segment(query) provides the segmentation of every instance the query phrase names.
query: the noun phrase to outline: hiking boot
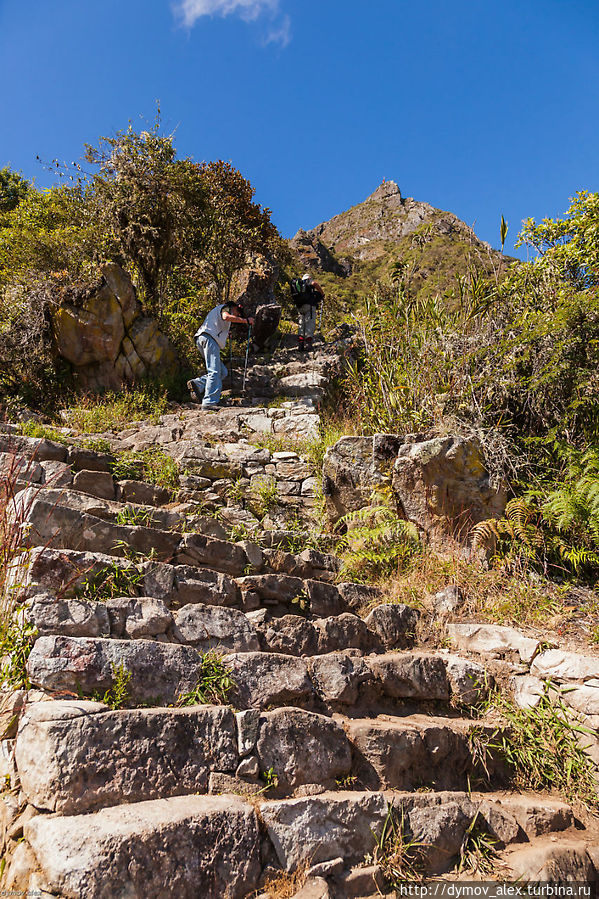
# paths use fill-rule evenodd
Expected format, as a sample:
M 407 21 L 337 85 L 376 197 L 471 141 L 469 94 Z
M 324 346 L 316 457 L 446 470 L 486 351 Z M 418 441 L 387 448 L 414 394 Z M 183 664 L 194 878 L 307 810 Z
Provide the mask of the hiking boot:
M 220 410 L 222 407 L 217 403 L 210 403 L 206 404 L 202 404 L 202 410 L 205 411 L 211 412 Z
M 193 380 L 189 380 L 187 383 L 187 387 L 190 393 L 191 399 L 198 402 L 202 403 L 203 397 L 199 391 Z

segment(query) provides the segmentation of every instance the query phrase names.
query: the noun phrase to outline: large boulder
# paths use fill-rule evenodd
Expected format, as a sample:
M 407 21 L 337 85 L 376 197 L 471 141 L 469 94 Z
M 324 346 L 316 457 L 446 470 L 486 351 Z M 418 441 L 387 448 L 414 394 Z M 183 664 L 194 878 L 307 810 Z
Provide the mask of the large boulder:
M 506 498 L 505 489 L 492 486 L 481 446 L 477 439 L 457 436 L 449 436 L 413 443 L 405 443 L 400 446 L 393 470 L 393 490 L 399 507 L 406 519 L 416 524 L 426 537 L 432 548 L 441 552 L 459 552 L 467 545 L 473 525 L 488 518 L 501 517 L 505 508 Z
M 329 517 L 333 523 L 349 512 L 356 511 L 370 504 L 372 493 L 375 488 L 387 487 L 391 485 L 393 466 L 403 441 L 400 436 L 388 434 L 379 434 L 372 436 L 345 436 L 326 451 L 323 464 L 323 492 Z
M 71 364 L 78 383 L 86 389 L 96 391 L 119 388 L 128 383 L 132 383 L 158 371 L 162 374 L 176 366 L 176 353 L 166 336 L 161 333 L 156 322 L 143 313 L 130 277 L 116 264 L 112 263 L 102 267 L 102 280 L 98 287 L 84 294 L 64 300 L 57 306 L 53 314 L 53 328 L 58 354 Z

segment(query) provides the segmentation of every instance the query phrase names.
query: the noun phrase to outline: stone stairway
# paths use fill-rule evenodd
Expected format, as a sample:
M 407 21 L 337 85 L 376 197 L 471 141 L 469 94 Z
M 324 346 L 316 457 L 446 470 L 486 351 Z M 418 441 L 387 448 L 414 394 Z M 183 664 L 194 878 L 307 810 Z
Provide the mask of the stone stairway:
M 255 412 L 241 406 L 209 414 L 189 408 L 168 421 L 111 437 L 114 452 L 159 444 L 188 471 L 177 494 L 140 481 L 113 478 L 111 455 L 5 432 L 0 437 L 3 464 L 16 474 L 12 515 L 22 528 L 23 551 L 12 564 L 11 583 L 25 602 L 24 614 L 38 634 L 26 664 L 32 689 L 5 694 L 0 769 L 7 787 L 0 801 L 1 888 L 62 897 L 199 897 L 211 899 L 269 896 L 268 882 L 298 871 L 309 875 L 298 896 L 365 897 L 383 894 L 382 842 L 391 822 L 402 828 L 409 849 L 427 876 L 474 879 L 471 868 L 460 871 L 474 826 L 491 841 L 495 863 L 508 879 L 595 881 L 599 847 L 592 823 L 557 798 L 511 792 L 505 762 L 492 747 L 503 725 L 476 712 L 493 679 L 473 633 L 456 631 L 452 637 L 465 651 L 427 650 L 416 643 L 418 609 L 385 602 L 376 589 L 340 581 L 338 560 L 329 552 L 298 547 L 298 533 L 256 520 L 251 538 L 236 539 L 220 519 L 205 514 L 205 496 L 226 514 L 226 491 L 216 482 L 272 476 L 282 508 L 291 496 L 303 515 L 312 514 L 306 464 L 297 453 L 272 452 L 239 441 L 240 428 Z M 286 359 L 276 378 L 286 391 L 306 373 L 297 359 Z M 256 414 L 272 424 L 318 413 L 293 404 L 279 417 L 269 417 L 267 406 L 255 406 Z M 294 494 L 283 483 L 301 484 Z

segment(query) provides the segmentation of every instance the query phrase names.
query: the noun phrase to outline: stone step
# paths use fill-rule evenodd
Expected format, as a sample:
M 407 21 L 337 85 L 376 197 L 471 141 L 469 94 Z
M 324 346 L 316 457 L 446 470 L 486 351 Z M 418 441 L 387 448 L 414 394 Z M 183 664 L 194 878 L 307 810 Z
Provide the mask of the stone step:
M 158 899 L 167 895 L 191 899 L 245 899 L 256 887 L 260 873 L 260 841 L 257 815 L 252 807 L 235 796 L 201 796 L 189 795 L 104 809 L 92 814 L 66 817 L 38 815 L 24 825 L 24 835 L 41 869 L 41 883 L 47 891 L 68 899 L 102 899 L 115 896 L 126 896 L 132 899 Z
M 169 607 L 173 597 L 158 598 L 146 596 L 106 598 L 102 601 L 79 598 L 58 598 L 50 593 L 36 593 L 27 600 L 27 618 L 40 636 L 91 637 L 110 637 L 120 639 L 152 639 L 193 646 L 201 651 L 232 652 L 263 651 L 298 656 L 314 656 L 353 648 L 367 652 L 379 652 L 412 645 L 415 614 L 407 606 L 385 605 L 374 608 L 365 621 L 350 613 L 311 620 L 302 616 L 286 615 L 280 618 L 269 616 L 266 610 L 245 614 L 237 609 L 197 602 Z M 207 585 L 199 583 L 206 593 Z
M 232 578 L 213 569 L 182 565 L 174 566 L 169 564 L 146 560 L 133 562 L 107 554 L 39 547 L 35 547 L 15 558 L 10 570 L 9 583 L 31 597 L 40 593 L 63 598 L 89 597 L 94 601 L 116 596 L 143 596 L 161 600 L 171 609 L 195 602 L 231 607 L 241 607 L 243 600 L 240 589 Z
M 84 814 L 37 814 L 33 808 L 21 824 L 24 839 L 17 847 L 13 862 L 27 887 L 66 897 L 91 899 L 116 895 L 153 899 L 165 896 L 165 882 L 170 896 L 244 899 L 263 882 L 281 872 L 308 871 L 312 877 L 319 876 L 332 897 L 368 895 L 354 891 L 356 886 L 370 881 L 355 874 L 392 820 L 405 838 L 406 861 L 413 861 L 423 874 L 473 879 L 471 873 L 456 871 L 472 826 L 492 840 L 505 878 L 505 861 L 518 876 L 552 882 L 577 880 L 583 883 L 596 882 L 597 847 L 592 831 L 587 832 L 567 804 L 543 796 L 463 792 L 414 793 L 394 792 L 326 791 L 316 795 L 287 799 L 246 802 L 234 795 L 210 796 L 187 795 L 124 804 Z M 381 870 L 360 868 L 370 873 L 373 887 L 385 885 L 376 876 Z M 16 883 L 9 851 L 7 886 Z
M 468 828 L 476 818 L 478 828 L 490 836 L 499 852 L 504 847 L 536 839 L 526 828 L 526 817 L 515 814 L 510 805 L 510 796 L 457 792 L 424 793 L 376 792 L 330 792 L 319 795 L 276 801 L 265 800 L 259 806 L 260 814 L 275 850 L 274 864 L 289 872 L 304 868 L 312 870 L 316 864 L 325 868 L 340 859 L 333 882 L 343 881 L 343 870 L 363 863 L 366 855 L 371 853 L 391 811 L 397 826 L 401 828 L 407 843 L 413 842 L 412 858 L 424 874 L 437 875 L 450 871 L 457 865 Z M 517 797 L 528 809 L 535 822 L 543 825 L 543 833 L 573 831 L 575 820 L 569 805 L 534 796 Z M 580 844 L 580 831 L 574 831 Z M 411 853 L 406 849 L 408 862 Z
M 37 546 L 137 559 L 150 558 L 175 564 L 210 568 L 238 577 L 254 575 L 239 582 L 245 592 L 273 602 L 287 603 L 304 591 L 300 580 L 332 580 L 340 564 L 334 556 L 307 549 L 299 555 L 280 553 L 270 550 L 263 552 L 257 544 L 247 541 L 231 542 L 221 525 L 209 518 L 198 516 L 189 516 L 170 510 L 153 510 L 142 507 L 128 507 L 112 501 L 102 500 L 68 490 L 41 489 L 30 487 L 18 494 L 11 509 L 11 517 L 22 526 L 24 544 L 33 547 Z M 131 508 L 144 515 L 138 524 L 122 523 L 118 513 Z M 294 577 L 272 570 L 273 564 L 279 570 L 293 571 Z M 327 595 L 337 595 L 335 586 L 330 584 Z M 327 591 L 324 585 L 319 591 L 326 600 Z M 188 533 L 179 532 L 189 527 L 194 529 Z M 146 513 L 155 515 L 154 519 L 145 518 Z
M 255 710 L 235 713 L 227 706 L 195 706 L 187 708 L 153 708 L 111 710 L 99 702 L 59 700 L 29 704 L 21 718 L 16 743 L 15 759 L 26 800 L 38 810 L 75 814 L 125 802 L 134 802 L 190 793 L 217 793 L 228 790 L 259 795 L 267 789 L 270 796 L 288 796 L 299 790 L 334 790 L 338 784 L 350 784 L 359 789 L 465 789 L 483 774 L 470 740 L 493 737 L 497 728 L 464 719 L 411 716 L 404 718 L 353 719 L 327 717 L 307 710 L 286 707 L 262 712 Z M 488 753 L 485 775 L 499 785 L 502 775 L 501 764 Z M 271 772 L 270 782 L 264 783 L 265 772 Z
M 287 705 L 319 711 L 364 714 L 405 713 L 417 709 L 422 702 L 444 710 L 452 702 L 465 705 L 472 704 L 484 697 L 487 688 L 483 669 L 473 669 L 472 663 L 459 657 L 410 652 L 394 652 L 364 656 L 358 649 L 303 658 L 269 652 L 251 651 L 230 653 L 221 659 L 233 680 L 228 700 L 241 709 L 263 709 Z M 188 693 L 198 685 L 203 657 L 197 648 L 145 639 L 119 639 L 58 636 L 40 636 L 30 652 L 27 668 L 31 682 L 47 692 L 68 691 L 76 695 L 107 691 L 113 684 L 116 670 L 124 667 L 130 674 L 128 689 L 130 703 L 174 703 L 181 693 Z M 246 632 L 247 643 L 251 643 L 251 632 Z

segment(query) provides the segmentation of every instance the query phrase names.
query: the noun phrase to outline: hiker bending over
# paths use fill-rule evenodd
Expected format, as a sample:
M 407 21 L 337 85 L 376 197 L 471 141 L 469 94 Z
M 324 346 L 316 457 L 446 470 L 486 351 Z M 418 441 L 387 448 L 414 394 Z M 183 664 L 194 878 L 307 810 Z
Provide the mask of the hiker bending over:
M 307 274 L 303 274 L 302 278 L 291 280 L 291 294 L 299 314 L 298 339 L 300 352 L 310 351 L 316 327 L 317 308 L 324 299 L 325 295 L 322 287 Z
M 203 352 L 206 368 L 206 374 L 186 382 L 192 398 L 201 402 L 204 409 L 212 410 L 218 409 L 223 385 L 223 379 L 227 376 L 228 372 L 220 357 L 220 351 L 225 348 L 229 334 L 231 323 L 239 323 L 251 326 L 254 322 L 253 318 L 245 318 L 242 306 L 235 303 L 225 303 L 217 306 L 209 312 L 201 326 L 194 336 L 197 347 Z

